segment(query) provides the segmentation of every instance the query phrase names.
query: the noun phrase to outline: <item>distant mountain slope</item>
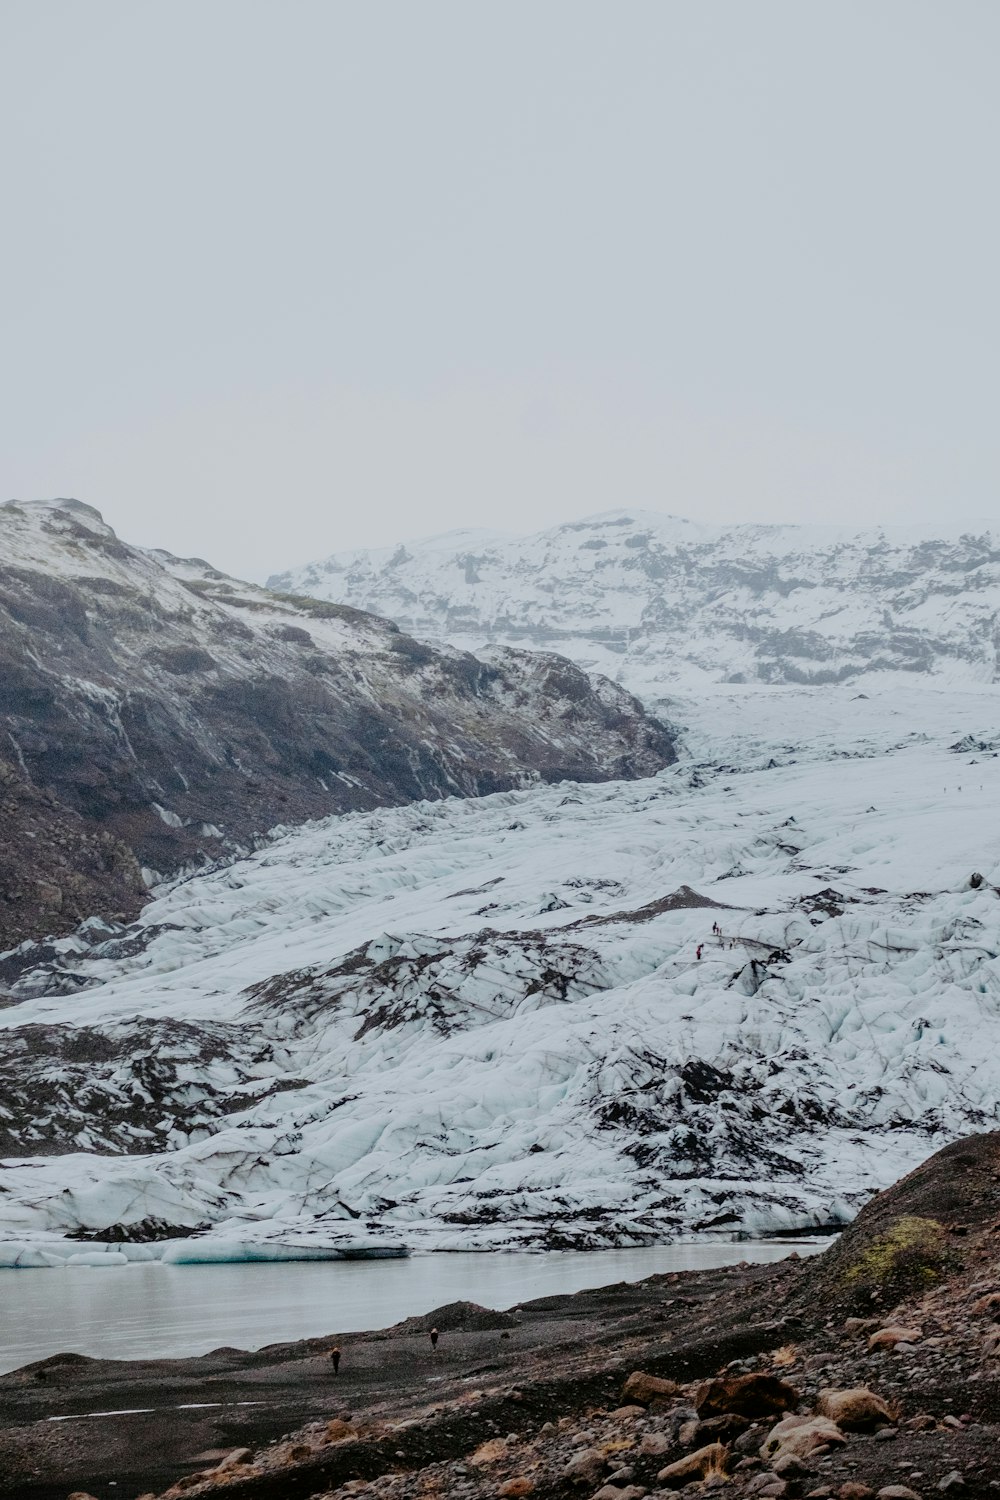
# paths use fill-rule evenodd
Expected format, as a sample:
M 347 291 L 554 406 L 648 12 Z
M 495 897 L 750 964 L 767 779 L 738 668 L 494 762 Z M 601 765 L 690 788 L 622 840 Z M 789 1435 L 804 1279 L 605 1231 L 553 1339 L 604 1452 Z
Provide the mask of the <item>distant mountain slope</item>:
M 85 917 L 136 914 L 152 871 L 169 872 L 251 843 L 274 825 L 423 798 L 486 793 L 566 778 L 586 781 L 648 775 L 673 760 L 672 735 L 611 682 L 593 681 L 562 658 L 498 649 L 487 663 L 450 648 L 439 652 L 406 637 L 395 624 L 336 604 L 284 598 L 227 577 L 199 560 L 183 560 L 123 544 L 94 509 L 73 500 L 0 505 L 0 951 L 26 937 L 68 931 Z
M 522 538 L 463 531 L 387 549 L 346 553 L 270 578 L 271 588 L 304 592 L 385 613 L 421 639 L 452 641 L 473 650 L 491 640 L 560 650 L 582 665 L 605 671 L 644 696 L 655 698 L 665 687 L 711 681 L 820 684 L 858 681 L 874 674 L 953 681 L 995 681 L 1000 673 L 1000 529 L 942 532 L 922 527 L 873 529 L 747 525 L 715 528 L 653 513 L 619 510 Z

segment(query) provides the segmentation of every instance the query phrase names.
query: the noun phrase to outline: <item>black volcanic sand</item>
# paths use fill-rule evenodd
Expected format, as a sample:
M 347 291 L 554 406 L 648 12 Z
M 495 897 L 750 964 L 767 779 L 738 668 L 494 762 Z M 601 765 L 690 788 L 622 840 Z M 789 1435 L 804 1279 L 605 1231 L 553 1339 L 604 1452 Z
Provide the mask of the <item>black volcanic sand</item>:
M 872 1203 L 832 1249 L 820 1257 L 663 1276 L 529 1303 L 507 1316 L 459 1304 L 386 1330 L 339 1337 L 344 1359 L 336 1378 L 326 1353 L 334 1337 L 271 1346 L 254 1354 L 223 1348 L 199 1359 L 122 1362 L 58 1356 L 0 1378 L 0 1495 L 63 1500 L 74 1489 L 125 1500 L 181 1482 L 178 1493 L 258 1500 L 363 1492 L 398 1500 L 422 1494 L 494 1496 L 504 1482 L 529 1473 L 535 1500 L 595 1494 L 604 1480 L 574 1489 L 561 1473 L 580 1443 L 603 1443 L 628 1470 L 637 1491 L 659 1494 L 656 1471 L 712 1435 L 678 1436 L 694 1387 L 678 1393 L 673 1411 L 620 1410 L 623 1379 L 636 1368 L 684 1384 L 734 1368 L 774 1374 L 795 1385 L 802 1410 L 811 1409 L 820 1387 L 868 1385 L 891 1404 L 899 1424 L 883 1431 L 849 1434 L 847 1448 L 807 1461 L 803 1472 L 776 1479 L 755 1458 L 769 1423 L 738 1438 L 726 1495 L 739 1496 L 765 1481 L 789 1497 L 836 1493 L 847 1480 L 877 1488 L 898 1483 L 926 1495 L 956 1471 L 945 1494 L 994 1496 L 1000 1490 L 1000 1311 L 1000 1132 L 952 1145 Z M 871 1331 L 898 1322 L 922 1333 L 907 1351 L 867 1348 Z M 194 1480 L 234 1448 L 250 1449 L 249 1462 L 228 1475 Z M 480 1444 L 500 1438 L 497 1457 L 468 1461 Z M 668 1446 L 655 1457 L 642 1452 L 652 1433 Z M 338 1416 L 352 1425 L 338 1434 L 326 1433 L 325 1424 Z M 442 1331 L 436 1354 L 427 1335 L 432 1322 Z
M 255 1353 L 223 1348 L 201 1357 L 175 1360 L 120 1361 L 58 1355 L 0 1377 L 0 1494 L 61 1499 L 74 1488 L 122 1500 L 165 1487 L 182 1474 L 207 1467 L 197 1454 L 243 1446 L 255 1448 L 308 1422 L 338 1415 L 400 1415 L 466 1396 L 471 1382 L 508 1385 L 534 1374 L 546 1375 L 595 1348 L 612 1354 L 622 1345 L 644 1339 L 647 1328 L 684 1337 L 714 1293 L 757 1293 L 774 1275 L 773 1265 L 671 1275 L 527 1303 L 508 1327 L 480 1330 L 448 1328 L 444 1317 L 436 1353 L 427 1335 L 438 1313 L 388 1329 L 273 1345 Z M 728 1332 L 709 1346 L 694 1375 L 757 1345 L 759 1335 Z M 334 1342 L 344 1350 L 339 1377 L 334 1377 L 327 1352 Z M 145 1407 L 153 1411 L 107 1417 L 86 1414 Z

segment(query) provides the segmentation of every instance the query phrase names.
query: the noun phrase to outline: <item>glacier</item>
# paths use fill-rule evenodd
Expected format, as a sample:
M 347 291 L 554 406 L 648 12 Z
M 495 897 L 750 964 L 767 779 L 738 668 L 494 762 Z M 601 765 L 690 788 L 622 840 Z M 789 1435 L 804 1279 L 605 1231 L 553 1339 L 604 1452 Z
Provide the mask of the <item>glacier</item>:
M 718 684 L 671 700 L 685 728 L 686 758 L 644 781 L 546 786 L 352 813 L 277 832 L 254 854 L 157 888 L 135 924 L 50 942 L 34 968 L 28 943 L 0 1014 L 0 1239 L 40 1258 L 149 1244 L 154 1253 L 222 1258 L 233 1244 L 252 1255 L 326 1254 L 358 1244 L 422 1249 L 585 1248 L 650 1244 L 689 1234 L 755 1234 L 836 1224 L 947 1140 L 995 1124 L 1000 1103 L 999 735 L 993 687 L 841 689 Z

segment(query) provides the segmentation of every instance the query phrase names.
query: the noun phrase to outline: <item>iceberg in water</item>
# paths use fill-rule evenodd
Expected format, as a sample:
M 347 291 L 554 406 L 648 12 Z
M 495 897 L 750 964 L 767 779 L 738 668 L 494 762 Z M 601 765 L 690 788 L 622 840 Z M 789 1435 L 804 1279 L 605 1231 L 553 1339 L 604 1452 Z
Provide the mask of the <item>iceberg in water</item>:
M 301 1245 L 251 1241 L 219 1237 L 206 1239 L 183 1239 L 171 1241 L 164 1249 L 161 1259 L 166 1264 L 198 1264 L 256 1262 L 304 1261 L 405 1257 L 408 1253 L 406 1246 L 391 1244 L 343 1244 Z

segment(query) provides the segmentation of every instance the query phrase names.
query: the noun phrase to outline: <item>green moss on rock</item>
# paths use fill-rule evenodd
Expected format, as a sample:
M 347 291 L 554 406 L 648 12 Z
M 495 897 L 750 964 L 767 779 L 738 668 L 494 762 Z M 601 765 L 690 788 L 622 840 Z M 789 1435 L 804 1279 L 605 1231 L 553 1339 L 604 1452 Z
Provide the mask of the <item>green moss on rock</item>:
M 890 1296 L 895 1300 L 927 1288 L 941 1278 L 954 1261 L 944 1228 L 936 1219 L 907 1215 L 896 1219 L 882 1233 L 865 1245 L 857 1247 L 855 1254 L 840 1270 L 841 1281 L 854 1293 L 885 1303 Z

